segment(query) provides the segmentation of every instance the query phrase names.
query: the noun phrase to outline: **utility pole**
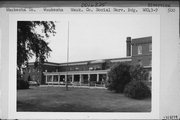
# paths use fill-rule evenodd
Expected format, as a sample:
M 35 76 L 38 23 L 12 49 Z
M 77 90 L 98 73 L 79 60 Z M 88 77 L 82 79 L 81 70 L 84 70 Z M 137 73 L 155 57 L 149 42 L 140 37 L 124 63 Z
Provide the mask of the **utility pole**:
M 69 20 L 68 22 L 68 33 L 67 46 L 67 72 L 66 85 L 66 89 L 68 92 L 68 69 L 69 65 L 68 67 L 69 57 Z

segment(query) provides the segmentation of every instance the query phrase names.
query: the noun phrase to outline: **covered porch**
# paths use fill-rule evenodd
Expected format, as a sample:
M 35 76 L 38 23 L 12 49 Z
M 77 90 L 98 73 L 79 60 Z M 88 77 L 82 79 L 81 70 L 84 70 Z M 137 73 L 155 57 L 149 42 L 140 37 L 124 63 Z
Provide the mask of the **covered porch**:
M 95 71 L 76 71 L 60 72 L 44 72 L 45 77 L 45 81 L 46 85 L 66 85 L 64 84 L 68 83 L 68 85 L 75 86 L 92 86 L 101 87 L 105 87 L 105 82 L 107 78 L 107 74 L 108 70 L 97 70 Z

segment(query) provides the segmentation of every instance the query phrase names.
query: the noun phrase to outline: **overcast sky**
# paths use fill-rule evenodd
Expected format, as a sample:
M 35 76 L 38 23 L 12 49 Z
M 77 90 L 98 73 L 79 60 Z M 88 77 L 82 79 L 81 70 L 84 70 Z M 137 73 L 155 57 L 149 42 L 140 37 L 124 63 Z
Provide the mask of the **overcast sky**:
M 99 59 L 113 58 L 126 57 L 126 37 L 130 37 L 135 38 L 151 36 L 153 37 L 153 40 L 158 38 L 159 34 L 159 17 L 152 15 L 132 15 L 112 14 L 114 15 L 103 14 L 99 15 L 95 14 L 74 14 L 72 15 L 58 15 L 59 19 L 56 23 L 56 32 L 57 32 L 55 36 L 49 39 L 49 45 L 52 50 L 51 55 L 48 59 L 49 62 L 57 62 L 59 63 L 67 61 L 67 51 L 68 29 L 68 20 L 69 22 L 69 61 L 79 61 Z

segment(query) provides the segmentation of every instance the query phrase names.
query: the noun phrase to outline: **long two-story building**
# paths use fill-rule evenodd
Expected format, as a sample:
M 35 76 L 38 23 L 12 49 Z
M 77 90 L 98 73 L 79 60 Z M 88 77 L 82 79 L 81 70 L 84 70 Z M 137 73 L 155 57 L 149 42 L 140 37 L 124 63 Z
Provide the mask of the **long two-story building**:
M 117 64 L 121 62 L 125 62 L 129 64 L 134 65 L 140 64 L 141 65 L 148 71 L 149 75 L 147 79 L 149 81 L 151 80 L 151 76 L 152 52 L 152 37 L 150 36 L 151 37 L 147 37 L 131 39 L 131 37 L 127 37 L 126 43 L 127 45 L 126 51 L 127 56 L 122 58 L 103 59 L 99 60 L 80 61 L 76 62 L 60 63 L 45 62 L 41 67 L 41 69 L 39 69 L 35 68 L 34 63 L 29 63 L 28 67 L 25 70 L 24 75 L 24 79 L 26 80 L 30 79 L 34 81 L 38 81 L 41 85 L 54 84 L 65 84 L 66 81 L 74 85 L 81 85 L 79 86 L 88 85 L 95 85 L 90 83 L 100 83 L 96 85 L 104 85 L 104 84 L 108 77 L 107 73 L 113 65 Z

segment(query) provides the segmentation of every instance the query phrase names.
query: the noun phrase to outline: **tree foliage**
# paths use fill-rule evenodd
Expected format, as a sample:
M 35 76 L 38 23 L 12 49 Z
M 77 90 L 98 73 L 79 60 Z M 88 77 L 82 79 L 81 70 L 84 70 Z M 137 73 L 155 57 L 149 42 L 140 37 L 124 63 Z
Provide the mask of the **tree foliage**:
M 142 67 L 144 66 L 138 65 L 134 65 L 136 66 L 131 66 L 130 72 L 132 80 L 137 81 L 139 81 L 146 80 L 148 75 L 147 71 Z
M 107 86 L 109 90 L 115 90 L 113 91 L 123 93 L 125 86 L 131 81 L 143 81 L 147 79 L 147 75 L 148 75 L 147 71 L 142 67 L 144 66 L 138 65 L 134 66 L 126 63 L 120 63 L 120 64 L 113 66 L 109 72 L 108 73 L 108 84 Z
M 140 81 L 131 81 L 131 82 L 127 84 L 124 90 L 124 94 L 128 97 L 130 97 L 136 99 L 142 99 L 147 98 L 151 96 L 151 90 L 149 88 L 144 82 Z
M 124 63 L 120 63 L 120 64 L 113 66 L 109 72 L 108 73 L 108 84 L 107 86 L 109 90 L 112 90 L 116 92 L 123 93 L 124 88 L 126 84 L 130 82 L 131 78 L 130 71 L 131 66 L 128 64 Z
M 51 50 L 49 46 L 48 45 L 47 39 L 52 35 L 55 35 L 55 25 L 53 21 L 18 21 L 17 24 L 17 68 L 20 69 L 21 69 L 22 65 L 26 65 L 28 62 L 28 60 L 34 56 L 35 56 L 35 62 L 38 67 L 38 64 L 42 63 L 47 60 Z M 39 32 L 37 30 L 38 28 L 41 32 Z
M 17 82 L 17 89 L 29 89 L 29 82 L 27 81 L 22 80 L 18 79 Z

